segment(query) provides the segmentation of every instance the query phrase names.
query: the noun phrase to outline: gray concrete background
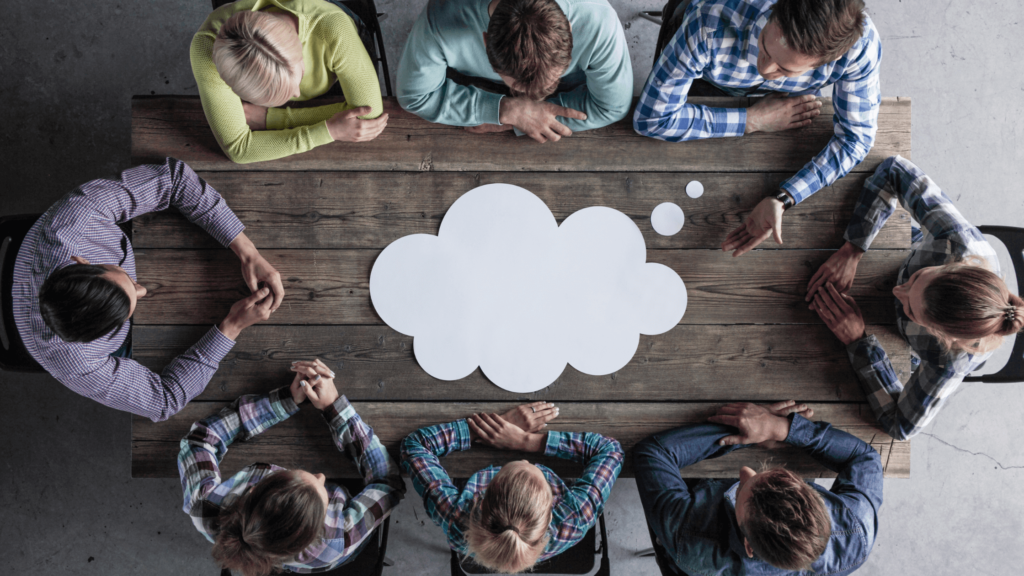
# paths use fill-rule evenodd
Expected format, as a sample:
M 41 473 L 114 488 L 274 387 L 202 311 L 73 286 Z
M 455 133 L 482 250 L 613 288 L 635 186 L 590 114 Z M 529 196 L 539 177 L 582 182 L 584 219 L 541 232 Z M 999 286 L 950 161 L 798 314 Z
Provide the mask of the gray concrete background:
M 3 177 L 0 214 L 41 211 L 76 185 L 95 177 L 108 177 L 129 166 L 130 98 L 133 94 L 195 94 L 186 47 L 210 7 L 205 0 L 72 2 L 65 0 L 37 0 L 33 2 L 4 2 L 0 30 L 0 117 L 5 128 L 0 137 Z M 180 510 L 181 495 L 177 480 L 130 480 L 130 417 L 81 398 L 47 376 L 0 374 L 0 438 L 0 573 L 112 575 L 129 574 L 217 574 L 207 545 Z M 1013 38 L 1021 36 L 1024 5 L 1017 0 L 868 0 L 868 8 L 884 40 L 883 95 L 913 97 L 913 159 L 951 195 L 963 213 L 975 223 L 1020 225 L 1024 219 L 1024 196 L 1021 192 L 1024 82 Z M 1020 495 L 1024 458 L 1015 441 L 1024 435 L 1020 411 L 1024 403 L 1024 386 L 963 384 L 935 422 L 913 442 L 912 479 L 887 481 L 880 533 L 873 553 L 860 575 L 1015 574 L 1024 563 L 1024 498 Z M 439 530 L 425 516 L 414 494 L 397 511 L 389 554 L 399 562 L 387 574 L 447 574 L 447 550 Z M 653 560 L 630 558 L 649 543 L 633 481 L 618 482 L 607 508 L 614 574 L 657 574 Z M 612 0 L 627 31 L 639 90 L 649 72 L 656 27 L 635 17 L 638 10 L 660 8 L 659 0 Z M 425 0 L 378 0 L 378 8 L 390 14 L 383 24 L 393 71 L 396 67 L 404 39 Z

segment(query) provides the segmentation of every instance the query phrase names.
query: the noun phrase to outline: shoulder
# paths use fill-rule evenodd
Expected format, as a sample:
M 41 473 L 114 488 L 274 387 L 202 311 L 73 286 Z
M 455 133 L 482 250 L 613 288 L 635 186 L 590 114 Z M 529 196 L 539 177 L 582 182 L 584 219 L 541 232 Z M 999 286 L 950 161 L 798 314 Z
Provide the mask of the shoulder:
M 867 558 L 874 544 L 876 515 L 872 506 L 865 500 L 861 500 L 854 497 L 840 497 L 822 487 L 815 484 L 816 488 L 828 506 L 832 525 L 830 539 L 825 551 L 813 566 L 816 573 L 828 574 L 848 571 L 862 564 Z

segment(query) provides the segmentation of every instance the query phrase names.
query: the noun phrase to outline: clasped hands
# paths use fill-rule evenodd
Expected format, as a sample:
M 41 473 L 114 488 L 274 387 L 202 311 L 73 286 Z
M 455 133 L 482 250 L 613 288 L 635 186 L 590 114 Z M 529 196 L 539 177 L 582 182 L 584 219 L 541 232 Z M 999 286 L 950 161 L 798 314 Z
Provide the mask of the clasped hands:
M 334 382 L 335 373 L 328 368 L 319 358 L 311 361 L 297 361 L 292 363 L 290 370 L 295 373 L 290 389 L 293 400 L 297 405 L 308 399 L 315 408 L 323 410 L 334 403 L 339 397 L 339 393 Z
M 241 270 L 243 278 L 252 295 L 235 302 L 226 318 L 219 324 L 220 331 L 231 340 L 236 340 L 242 330 L 260 321 L 267 320 L 273 312 L 279 308 L 285 294 L 280 274 L 260 253 L 243 232 L 234 239 L 229 246 L 235 252 L 241 263 Z

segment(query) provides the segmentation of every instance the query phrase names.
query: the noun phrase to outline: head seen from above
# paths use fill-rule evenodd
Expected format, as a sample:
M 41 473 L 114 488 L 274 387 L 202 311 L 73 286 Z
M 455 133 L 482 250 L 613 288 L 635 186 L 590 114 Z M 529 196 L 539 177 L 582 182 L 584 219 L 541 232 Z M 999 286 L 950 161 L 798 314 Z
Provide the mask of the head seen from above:
M 570 23 L 562 10 L 554 0 L 501 0 L 491 3 L 492 12 L 487 30 L 484 34 L 484 41 L 489 62 L 515 96 L 523 96 L 539 101 L 554 93 L 562 76 L 571 62 L 573 43 Z
M 297 21 L 291 14 L 244 11 L 233 15 L 221 26 L 214 43 L 212 57 L 217 70 L 224 82 L 244 101 L 267 107 L 278 107 L 301 95 L 300 84 L 304 73 L 303 48 L 297 32 Z
M 552 514 L 553 497 L 550 486 L 540 469 L 526 461 L 516 461 L 505 465 L 493 478 L 487 488 L 485 495 L 476 502 L 467 525 L 466 536 L 469 552 L 479 564 L 501 573 L 519 573 L 531 568 L 537 561 L 547 544 L 549 538 L 547 530 Z
M 758 54 L 757 67 L 760 75 L 767 80 L 799 76 L 823 64 L 837 60 L 850 50 L 863 34 L 864 18 L 864 0 L 780 0 L 775 5 L 769 18 L 758 39 Z
M 91 342 L 116 330 L 134 313 L 138 299 L 146 295 L 147 289 L 132 279 L 124 269 L 114 265 L 91 265 L 86 259 L 75 256 L 75 264 L 66 266 L 50 274 L 41 288 L 39 294 L 40 313 L 46 325 L 65 342 Z
M 969 262 L 958 262 L 939 266 L 922 268 L 909 277 L 907 281 L 893 289 L 893 293 L 900 302 L 907 317 L 912 321 L 924 327 L 948 349 L 959 349 L 974 353 L 984 353 L 997 348 L 1002 342 L 1003 337 L 1020 332 L 1024 327 L 1024 301 L 1017 295 L 1011 293 L 1003 280 L 985 267 Z
M 212 552 L 214 558 L 221 566 L 241 573 L 245 576 L 266 576 L 313 543 L 322 534 L 327 508 L 328 498 L 323 474 L 314 475 L 300 470 L 276 472 L 266 477 L 223 509 L 219 516 L 219 530 Z
M 758 473 L 747 466 L 740 469 L 740 485 L 736 493 L 736 517 L 748 556 L 754 556 L 778 568 L 795 571 L 808 570 L 825 550 L 831 535 L 831 519 L 823 499 L 814 488 L 793 473 L 783 468 L 771 468 Z

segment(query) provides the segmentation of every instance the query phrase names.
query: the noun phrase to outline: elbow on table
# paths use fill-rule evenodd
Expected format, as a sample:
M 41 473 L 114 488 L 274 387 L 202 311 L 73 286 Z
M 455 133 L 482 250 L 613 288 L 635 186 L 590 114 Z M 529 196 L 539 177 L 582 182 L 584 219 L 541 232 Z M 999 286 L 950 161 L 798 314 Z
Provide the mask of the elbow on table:
M 401 108 L 406 111 L 414 114 L 425 120 L 432 122 L 436 122 L 441 115 L 435 106 L 431 106 L 431 94 L 416 95 L 402 94 L 400 89 L 397 100 Z

